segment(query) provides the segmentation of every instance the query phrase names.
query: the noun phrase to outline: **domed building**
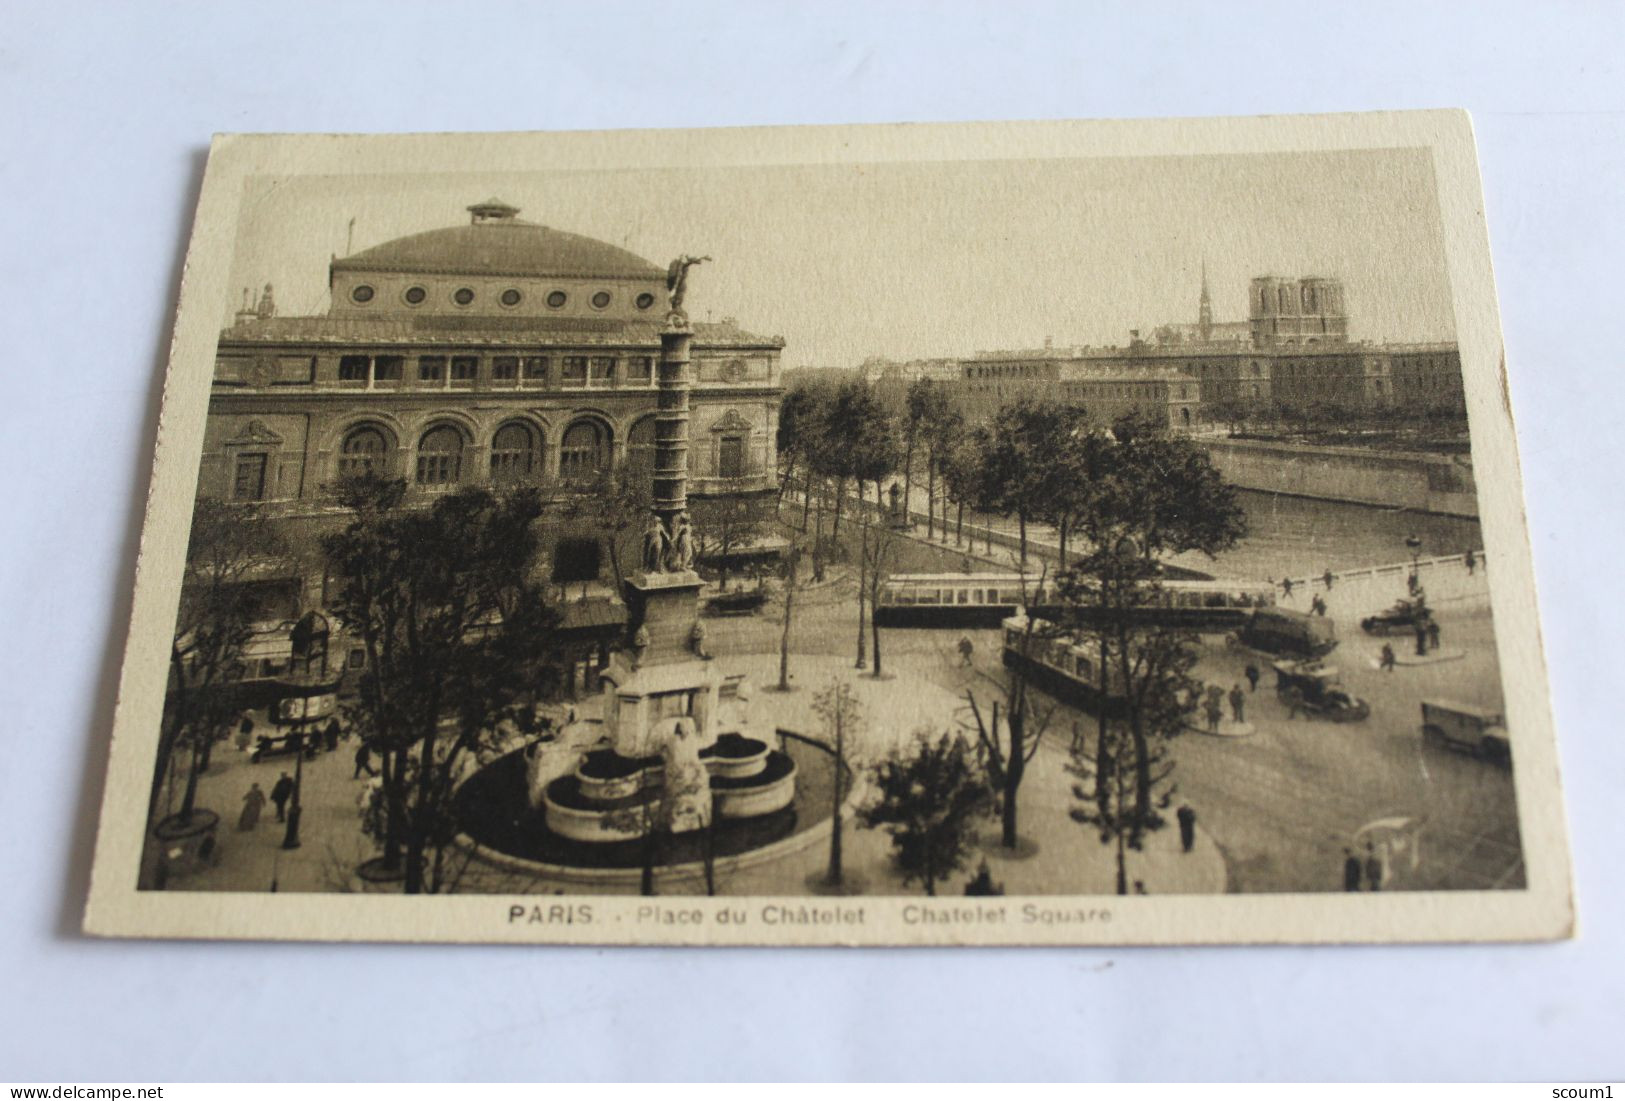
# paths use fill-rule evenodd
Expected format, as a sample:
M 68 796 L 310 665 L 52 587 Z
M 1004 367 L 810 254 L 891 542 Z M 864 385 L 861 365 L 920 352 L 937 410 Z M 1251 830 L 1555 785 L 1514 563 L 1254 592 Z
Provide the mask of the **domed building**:
M 400 237 L 330 262 L 330 307 L 322 316 L 278 316 L 269 285 L 256 302 L 245 290 L 243 307 L 220 337 L 199 480 L 198 495 L 261 503 L 278 516 L 334 518 L 330 487 L 343 476 L 369 470 L 405 479 L 417 500 L 472 484 L 533 485 L 558 494 L 594 484 L 616 468 L 652 469 L 659 335 L 667 310 L 665 269 L 612 244 L 520 219 L 518 209 L 494 198 L 468 207 L 468 223 Z M 782 339 L 753 335 L 727 320 L 693 323 L 689 493 L 696 499 L 760 495 L 773 487 Z M 581 552 L 591 533 L 550 527 L 546 553 L 557 568 L 561 555 L 608 568 L 607 556 Z M 319 579 L 306 579 L 294 611 L 320 605 Z

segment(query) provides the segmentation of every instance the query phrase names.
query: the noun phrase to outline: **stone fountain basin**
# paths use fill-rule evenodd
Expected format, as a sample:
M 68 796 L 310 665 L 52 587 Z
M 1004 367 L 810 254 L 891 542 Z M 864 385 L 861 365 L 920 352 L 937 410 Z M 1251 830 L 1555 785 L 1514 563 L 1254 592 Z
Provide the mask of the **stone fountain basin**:
M 587 786 L 577 774 L 554 781 L 544 793 L 545 822 L 550 830 L 572 840 L 598 843 L 636 839 L 642 835 L 642 814 L 636 809 L 643 803 L 660 799 L 659 785 L 651 782 L 641 790 L 634 788 L 607 800 L 596 793 L 602 785 Z M 712 786 L 718 815 L 724 819 L 741 819 L 770 814 L 789 806 L 795 798 L 797 768 L 794 761 L 784 754 L 765 753 L 756 774 L 740 777 L 713 775 Z M 626 779 L 635 783 L 638 778 L 653 781 L 662 770 L 646 766 Z

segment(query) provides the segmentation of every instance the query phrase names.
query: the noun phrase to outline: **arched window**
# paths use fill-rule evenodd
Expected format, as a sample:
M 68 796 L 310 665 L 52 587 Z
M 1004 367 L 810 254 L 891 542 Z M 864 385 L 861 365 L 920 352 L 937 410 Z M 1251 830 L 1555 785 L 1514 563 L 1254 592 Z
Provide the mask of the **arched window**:
M 627 436 L 627 464 L 629 472 L 641 482 L 647 482 L 654 472 L 656 438 L 655 433 L 656 418 L 652 416 L 645 416 L 633 424 Z
M 1291 309 L 1290 297 L 1288 288 L 1283 287 L 1279 289 L 1279 308 L 1281 312 L 1289 312 Z
M 386 471 L 389 442 L 383 431 L 377 427 L 368 425 L 354 428 L 345 436 L 342 444 L 338 472 L 341 477 L 357 477 L 372 473 L 382 474 Z
M 561 441 L 560 476 L 566 479 L 587 479 L 608 470 L 610 454 L 610 437 L 606 427 L 594 420 L 579 420 L 568 428 Z
M 538 469 L 536 435 L 528 425 L 518 422 L 509 422 L 498 429 L 492 440 L 490 461 L 492 480 L 498 482 L 508 482 L 526 480 Z
M 437 486 L 454 484 L 459 480 L 463 443 L 462 435 L 458 430 L 448 425 L 441 425 L 427 431 L 419 442 L 416 478 L 417 484 L 424 486 Z

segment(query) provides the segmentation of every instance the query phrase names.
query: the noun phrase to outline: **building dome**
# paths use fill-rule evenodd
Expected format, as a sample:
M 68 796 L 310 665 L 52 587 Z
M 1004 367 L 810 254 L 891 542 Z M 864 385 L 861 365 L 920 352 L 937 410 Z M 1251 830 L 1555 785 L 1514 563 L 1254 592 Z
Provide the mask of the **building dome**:
M 519 210 L 494 199 L 468 207 L 471 224 L 411 234 L 332 262 L 333 272 L 375 272 L 642 279 L 665 275 L 663 270 L 629 251 L 598 240 L 518 219 Z

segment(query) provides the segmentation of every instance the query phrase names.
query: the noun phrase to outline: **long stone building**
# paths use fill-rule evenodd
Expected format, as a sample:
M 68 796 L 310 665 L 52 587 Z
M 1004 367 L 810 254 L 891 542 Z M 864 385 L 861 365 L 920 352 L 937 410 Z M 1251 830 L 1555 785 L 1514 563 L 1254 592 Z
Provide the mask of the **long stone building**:
M 1194 428 L 1236 408 L 1335 406 L 1350 410 L 1395 405 L 1465 413 L 1459 354 L 1455 343 L 1388 345 L 1350 341 L 1343 287 L 1337 279 L 1311 276 L 1297 280 L 1263 275 L 1250 281 L 1248 322 L 1215 323 L 1204 273 L 1197 322 L 1159 325 L 1147 340 L 1134 330 L 1127 346 L 1058 348 L 1047 340 L 1042 348 L 982 352 L 959 362 L 957 376 L 947 383 L 965 416 L 978 420 L 1020 396 L 1051 396 L 1084 404 L 1094 420 L 1104 424 L 1131 410 L 1154 417 L 1175 428 Z
M 369 470 L 404 479 L 416 503 L 470 484 L 535 485 L 561 497 L 590 488 L 617 467 L 652 468 L 659 330 L 667 311 L 666 270 L 614 245 L 518 219 L 519 210 L 494 199 L 468 206 L 469 221 L 390 240 L 330 263 L 328 312 L 312 316 L 279 316 L 269 285 L 256 301 L 247 291 L 233 323 L 220 334 L 197 494 L 262 505 L 269 513 L 312 531 L 343 521 L 331 493 L 339 478 Z M 774 484 L 782 338 L 753 335 L 731 320 L 694 325 L 689 487 L 692 497 L 729 499 L 766 493 Z M 582 562 L 608 576 L 608 561 L 593 530 L 548 518 L 542 551 L 553 567 L 569 556 L 578 582 Z M 307 575 L 264 578 L 266 620 L 288 619 L 322 605 L 322 577 Z

